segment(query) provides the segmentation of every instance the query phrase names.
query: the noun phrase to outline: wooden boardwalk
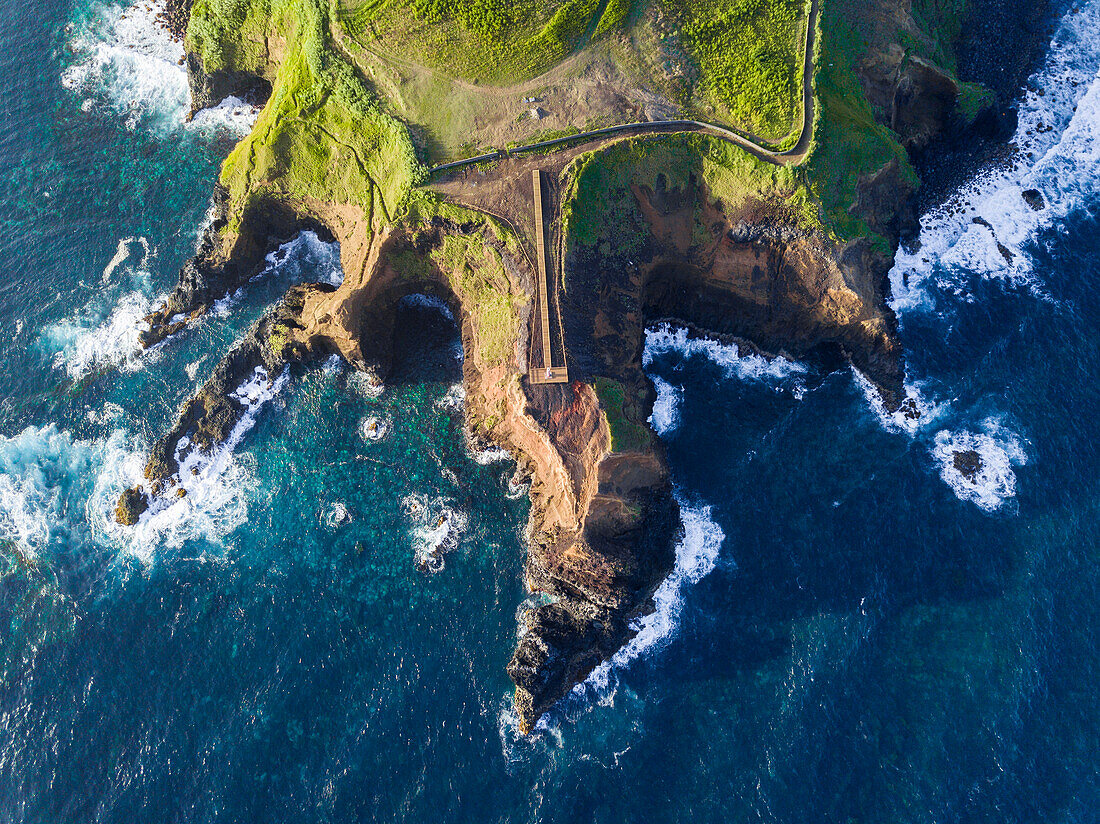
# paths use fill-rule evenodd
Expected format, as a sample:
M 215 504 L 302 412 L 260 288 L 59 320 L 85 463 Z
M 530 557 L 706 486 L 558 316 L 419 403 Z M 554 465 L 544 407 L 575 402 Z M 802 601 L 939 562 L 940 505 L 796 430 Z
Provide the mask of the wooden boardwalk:
M 538 273 L 536 292 L 543 361 L 542 365 L 530 364 L 528 376 L 532 384 L 553 384 L 568 383 L 568 373 L 565 363 L 558 365 L 553 364 L 550 307 L 551 272 L 553 271 L 547 252 L 547 240 L 544 207 L 544 191 L 541 171 L 537 169 L 532 171 L 532 183 L 534 199 L 535 236 Z

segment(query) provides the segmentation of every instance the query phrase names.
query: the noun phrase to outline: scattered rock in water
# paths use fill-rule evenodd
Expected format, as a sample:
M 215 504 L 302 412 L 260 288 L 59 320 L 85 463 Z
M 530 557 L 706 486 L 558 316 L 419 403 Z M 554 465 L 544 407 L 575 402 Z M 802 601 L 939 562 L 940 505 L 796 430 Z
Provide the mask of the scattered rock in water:
M 181 499 L 187 496 L 187 490 L 181 487 L 177 490 L 175 494 L 176 498 Z
M 364 440 L 371 441 L 378 441 L 383 439 L 389 433 L 389 422 L 380 416 L 372 415 L 364 419 L 360 426 L 360 433 Z
M 1022 192 L 1022 196 L 1025 202 L 1035 211 L 1040 211 L 1044 210 L 1046 205 L 1042 193 L 1036 189 L 1029 189 Z
M 984 465 L 980 455 L 976 450 L 960 450 L 953 453 L 953 464 L 955 469 L 970 483 L 975 483 L 978 473 L 982 470 Z
M 1014 254 L 1008 248 L 998 241 L 997 244 L 997 248 L 1001 255 L 1005 260 L 1006 262 L 1011 263 L 1014 259 Z
M 132 526 L 136 525 L 141 516 L 149 507 L 149 502 L 141 486 L 128 489 L 122 493 L 115 511 L 115 517 L 117 522 L 125 526 Z
M 992 225 L 986 220 L 980 216 L 972 217 L 972 223 L 978 225 L 984 226 L 992 231 L 993 229 Z
M 906 419 L 915 421 L 921 419 L 921 412 L 914 398 L 908 398 L 899 406 L 899 411 Z

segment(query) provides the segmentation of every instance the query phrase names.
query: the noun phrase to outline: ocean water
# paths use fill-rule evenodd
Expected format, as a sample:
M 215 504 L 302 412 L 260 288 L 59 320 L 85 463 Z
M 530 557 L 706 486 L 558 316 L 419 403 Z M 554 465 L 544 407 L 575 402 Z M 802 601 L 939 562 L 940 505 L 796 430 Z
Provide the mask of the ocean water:
M 917 425 L 883 412 L 858 375 L 785 360 L 769 361 L 665 327 L 650 330 L 645 361 L 659 392 L 652 422 L 666 443 L 685 526 L 675 569 L 636 639 L 523 738 L 516 733 L 504 668 L 515 642 L 527 503 L 506 457 L 473 451 L 461 434 L 460 346 L 452 323 L 429 304 L 406 305 L 395 377 L 379 395 L 334 362 L 240 388 L 253 410 L 229 447 L 205 462 L 186 496 L 127 531 L 111 523 L 113 500 L 140 475 L 145 452 L 218 358 L 291 282 L 341 278 L 335 250 L 306 235 L 272 256 L 268 270 L 192 331 L 138 356 L 135 325 L 196 247 L 218 165 L 255 114 L 236 100 L 183 126 L 187 100 L 179 50 L 158 33 L 144 4 L 0 1 L 0 326 L 0 537 L 22 548 L 0 550 L 0 822 L 472 821 L 1093 822 L 1100 807 L 1100 571 L 1100 426 L 1100 79 L 1100 0 L 1068 10 L 1049 58 L 1022 105 L 1018 165 L 985 173 L 924 219 L 920 248 L 902 252 L 892 277 L 914 398 L 926 413 Z M 975 448 L 986 466 L 975 484 L 954 471 L 951 453 Z M 1020 193 L 1041 190 L 1048 208 L 1032 212 Z

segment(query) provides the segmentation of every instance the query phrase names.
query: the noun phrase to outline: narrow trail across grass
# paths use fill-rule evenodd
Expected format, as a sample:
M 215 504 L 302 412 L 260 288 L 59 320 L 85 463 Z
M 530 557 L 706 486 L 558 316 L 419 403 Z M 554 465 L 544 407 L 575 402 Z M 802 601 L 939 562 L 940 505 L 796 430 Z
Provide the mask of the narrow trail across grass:
M 636 122 L 581 132 L 567 136 L 483 154 L 434 166 L 429 169 L 429 175 L 451 171 L 471 165 L 495 161 L 522 154 L 568 145 L 633 134 L 698 132 L 711 135 L 738 146 L 763 161 L 777 165 L 800 165 L 807 159 L 812 141 L 815 99 L 813 85 L 814 65 L 813 58 L 817 23 L 821 0 L 811 0 L 804 46 L 802 79 L 803 99 L 801 126 L 797 142 L 790 149 L 779 151 L 767 147 L 729 129 L 705 122 L 685 119 Z

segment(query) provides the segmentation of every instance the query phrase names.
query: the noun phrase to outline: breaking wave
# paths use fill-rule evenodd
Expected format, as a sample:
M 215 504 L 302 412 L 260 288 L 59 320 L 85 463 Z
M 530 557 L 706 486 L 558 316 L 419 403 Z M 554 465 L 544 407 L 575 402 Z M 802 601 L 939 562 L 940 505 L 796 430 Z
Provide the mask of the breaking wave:
M 667 437 L 678 427 L 680 419 L 680 406 L 683 396 L 683 389 L 672 385 L 658 376 L 650 376 L 657 395 L 652 412 L 648 420 L 654 431 L 661 437 Z
M 165 133 L 182 129 L 199 134 L 228 133 L 238 137 L 248 133 L 259 112 L 257 108 L 235 98 L 229 98 L 213 108 L 200 113 L 188 124 L 184 121 L 191 108 L 183 45 L 174 40 L 157 18 L 163 7 L 149 2 L 137 2 L 130 5 L 100 3 L 92 6 L 85 18 L 70 25 L 68 48 L 74 59 L 63 71 L 60 81 L 64 87 L 82 99 L 81 108 L 86 111 L 105 106 L 121 117 L 125 128 L 132 131 L 142 127 Z
M 148 265 L 157 252 L 144 237 L 128 237 L 120 240 L 114 254 L 103 270 L 94 298 L 74 316 L 59 321 L 45 328 L 41 333 L 40 342 L 48 352 L 52 353 L 55 367 L 65 370 L 71 378 L 79 378 L 101 368 L 115 365 L 131 372 L 140 365 L 140 334 L 149 327 L 144 320 L 154 307 Z
M 803 379 L 808 370 L 805 365 L 782 356 L 768 357 L 750 352 L 742 352 L 737 343 L 724 343 L 711 339 L 693 336 L 688 329 L 663 322 L 647 329 L 643 354 L 643 368 L 651 366 L 655 357 L 671 352 L 675 352 L 686 358 L 696 356 L 705 357 L 721 368 L 728 377 L 746 381 L 764 382 L 790 391 L 797 397 L 801 397 L 805 390 Z
M 140 367 L 140 334 L 149 327 L 143 320 L 153 309 L 152 299 L 137 290 L 123 295 L 113 307 L 104 307 L 102 301 L 96 301 L 74 318 L 65 319 L 45 329 L 42 336 L 49 349 L 54 350 L 54 366 L 63 369 L 73 378 L 79 378 L 105 367 L 118 366 L 127 371 L 133 371 Z
M 248 519 L 244 492 L 252 486 L 252 474 L 233 453 L 248 431 L 254 426 L 261 408 L 276 397 L 289 381 L 288 369 L 273 380 L 260 365 L 230 396 L 242 406 L 243 414 L 225 442 L 204 453 L 197 449 L 186 451 L 191 444 L 185 437 L 177 444 L 175 456 L 180 470 L 171 480 L 168 492 L 156 498 L 134 527 L 111 527 L 116 536 L 128 537 L 130 546 L 144 559 L 148 560 L 157 546 L 179 547 L 185 540 L 199 538 L 215 542 Z M 138 452 L 137 475 L 131 472 L 128 487 L 142 482 L 142 452 Z
M 937 293 L 970 300 L 965 281 L 974 276 L 995 278 L 1028 288 L 1044 297 L 1044 286 L 1036 282 L 1028 249 L 1040 230 L 1055 224 L 1100 189 L 1100 37 L 1100 8 L 1091 3 L 1064 16 L 1042 69 L 1034 78 L 1020 106 L 1018 127 L 1013 143 L 1018 151 L 1010 165 L 988 168 L 959 189 L 949 201 L 922 217 L 918 249 L 900 250 L 890 276 L 893 308 L 901 317 L 908 311 L 934 309 Z
M 231 444 L 205 459 L 192 461 L 199 473 L 182 472 L 180 487 L 186 490 L 186 497 L 161 500 L 133 527 L 123 527 L 114 520 L 114 508 L 123 490 L 142 483 L 146 446 L 117 428 L 104 438 L 80 440 L 51 424 L 44 427 L 30 427 L 11 437 L 0 437 L 0 537 L 16 540 L 32 555 L 89 550 L 97 547 L 150 562 L 158 551 L 177 549 L 190 539 L 216 543 L 247 520 L 245 493 L 254 483 L 250 470 L 233 457 Z
M 985 512 L 992 512 L 1001 508 L 1016 495 L 1016 478 L 1013 467 L 1026 464 L 1027 456 L 1019 437 L 992 418 L 982 422 L 980 432 L 959 432 L 941 431 L 936 433 L 933 454 L 940 466 L 940 475 L 960 500 L 972 502 Z
M 993 279 L 1024 290 L 1041 299 L 1051 299 L 1044 284 L 1037 278 L 1030 252 L 1040 236 L 1100 191 L 1100 37 L 1100 5 L 1092 3 L 1073 8 L 1061 21 L 1041 70 L 1033 76 L 1020 106 L 1012 162 L 987 168 L 959 188 L 948 201 L 922 216 L 919 241 L 912 249 L 900 248 L 890 273 L 891 305 L 904 329 L 906 314 L 935 312 L 943 302 L 968 303 L 975 299 L 969 288 L 974 278 Z M 1027 462 L 1019 438 L 987 419 L 979 432 L 938 431 L 927 444 L 942 478 L 959 498 L 989 512 L 1001 508 L 1017 491 L 1014 467 Z M 871 385 L 857 374 L 856 379 L 885 430 L 913 434 L 926 430 L 947 407 L 927 397 L 919 380 L 907 388 L 909 404 L 899 413 L 887 413 Z M 954 466 L 956 452 L 973 452 L 981 456 L 982 470 L 967 475 Z
M 408 495 L 401 502 L 402 511 L 409 522 L 413 546 L 415 567 L 421 572 L 434 573 L 442 571 L 445 565 L 445 556 L 457 549 L 468 527 L 468 514 L 441 497 L 428 500 L 418 495 Z
M 906 383 L 903 389 L 905 396 L 898 409 L 892 411 L 887 409 L 878 390 L 871 381 L 853 367 L 852 372 L 854 381 L 882 426 L 888 432 L 903 433 L 913 436 L 930 426 L 946 409 L 946 405 L 930 400 L 929 393 L 922 383 Z
M 304 230 L 266 256 L 264 269 L 253 277 L 253 281 L 276 274 L 280 277 L 295 282 L 319 282 L 338 287 L 342 284 L 344 276 L 340 256 L 339 243 L 322 241 L 313 230 Z
M 562 737 L 559 721 L 561 712 L 568 718 L 587 711 L 595 704 L 606 706 L 613 704 L 618 691 L 618 674 L 636 660 L 665 647 L 676 634 L 685 602 L 685 592 L 700 581 L 714 569 L 726 536 L 720 526 L 711 518 L 711 506 L 688 505 L 680 492 L 676 491 L 684 533 L 675 550 L 675 564 L 671 573 L 660 585 L 653 596 L 654 610 L 631 625 L 637 634 L 608 660 L 595 668 L 583 683 L 576 685 L 555 711 L 545 714 L 536 725 L 536 731 L 560 745 Z M 505 757 L 510 762 L 522 760 L 522 750 L 537 744 L 539 737 L 527 738 L 519 733 L 519 718 L 510 702 L 505 702 L 498 715 L 498 728 Z

